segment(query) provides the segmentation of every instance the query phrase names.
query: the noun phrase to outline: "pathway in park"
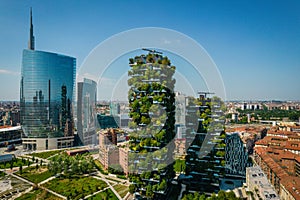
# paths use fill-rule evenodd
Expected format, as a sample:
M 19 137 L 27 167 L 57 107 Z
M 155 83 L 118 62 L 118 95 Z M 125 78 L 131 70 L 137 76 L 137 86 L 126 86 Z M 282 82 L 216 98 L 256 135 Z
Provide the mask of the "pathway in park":
M 93 176 L 93 178 L 94 178 L 105 181 L 108 185 L 110 189 L 114 192 L 118 199 L 122 200 L 123 199 L 113 187 L 110 183 L 109 181 L 104 178 L 101 178 L 97 176 Z M 115 185 L 118 183 L 114 184 Z
M 66 197 L 53 191 L 46 188 L 42 186 L 41 185 L 55 178 L 54 176 L 51 177 L 37 184 L 39 187 L 49 192 L 50 193 L 54 194 L 54 195 L 59 197 L 63 199 L 67 199 Z M 16 178 L 33 186 L 36 186 L 36 184 L 30 181 L 19 176 L 14 174 L 14 169 L 12 170 L 1 170 L 3 171 L 7 174 L 12 176 Z M 27 190 L 26 189 L 26 193 L 31 191 L 34 188 L 32 187 Z M 14 197 L 18 197 L 22 195 L 18 194 Z M 25 194 L 24 192 L 23 194 Z

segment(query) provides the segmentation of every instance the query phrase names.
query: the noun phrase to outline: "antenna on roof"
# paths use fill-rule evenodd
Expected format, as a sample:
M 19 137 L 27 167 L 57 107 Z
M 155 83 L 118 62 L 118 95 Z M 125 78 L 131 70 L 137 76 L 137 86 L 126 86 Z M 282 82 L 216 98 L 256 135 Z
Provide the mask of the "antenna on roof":
M 164 54 L 162 52 L 158 52 L 158 51 L 145 48 L 141 48 L 143 49 L 141 50 L 148 51 L 151 53 Z

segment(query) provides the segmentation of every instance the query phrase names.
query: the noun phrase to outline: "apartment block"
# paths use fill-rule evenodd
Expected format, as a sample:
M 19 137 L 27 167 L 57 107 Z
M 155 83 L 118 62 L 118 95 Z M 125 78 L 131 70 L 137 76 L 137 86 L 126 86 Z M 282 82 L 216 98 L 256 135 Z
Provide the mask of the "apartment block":
M 280 199 L 274 188 L 269 182 L 263 170 L 258 166 L 253 166 L 255 167 L 248 167 L 246 170 L 246 177 L 247 189 L 251 192 L 252 196 L 256 199 L 269 200 L 280 200 Z

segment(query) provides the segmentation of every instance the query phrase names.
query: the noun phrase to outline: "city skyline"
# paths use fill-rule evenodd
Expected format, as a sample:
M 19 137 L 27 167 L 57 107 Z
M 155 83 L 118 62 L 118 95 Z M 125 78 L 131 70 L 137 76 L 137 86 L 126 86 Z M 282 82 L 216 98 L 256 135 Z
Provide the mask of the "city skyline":
M 35 49 L 65 54 L 77 58 L 77 72 L 87 55 L 101 42 L 113 35 L 133 28 L 152 27 L 161 27 L 176 30 L 192 38 L 206 50 L 216 64 L 223 79 L 228 100 L 273 100 L 300 100 L 300 81 L 297 76 L 300 71 L 300 61 L 299 57 L 300 51 L 300 13 L 298 12 L 300 5 L 299 1 L 290 1 L 286 3 L 282 1 L 242 1 L 244 2 L 234 1 L 227 2 L 215 1 L 211 3 L 200 1 L 190 1 L 184 4 L 178 1 L 149 2 L 143 1 L 139 2 L 133 1 L 126 2 L 118 1 L 111 2 L 103 1 L 90 3 L 61 1 L 57 2 L 50 1 L 41 3 L 37 1 L 20 2 L 16 1 L 1 1 L 0 6 L 0 25 L 5 28 L 1 31 L 0 44 L 0 74 L 1 82 L 0 86 L 1 96 L 0 100 L 19 100 L 19 93 L 22 50 L 26 48 L 29 35 L 29 9 L 33 7 L 33 18 L 35 42 Z M 121 67 L 126 71 L 129 67 L 127 62 Z M 117 81 L 111 77 L 107 77 L 108 81 Z M 179 66 L 174 60 L 173 65 Z M 98 99 L 102 99 L 100 94 Z

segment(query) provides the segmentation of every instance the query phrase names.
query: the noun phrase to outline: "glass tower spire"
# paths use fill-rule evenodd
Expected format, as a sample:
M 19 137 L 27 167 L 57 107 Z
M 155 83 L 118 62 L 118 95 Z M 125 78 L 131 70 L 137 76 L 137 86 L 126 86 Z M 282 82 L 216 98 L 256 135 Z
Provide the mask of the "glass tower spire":
M 32 8 L 30 8 L 30 34 L 28 44 L 28 49 L 33 50 L 35 49 L 35 44 L 33 32 L 33 28 L 32 17 Z

